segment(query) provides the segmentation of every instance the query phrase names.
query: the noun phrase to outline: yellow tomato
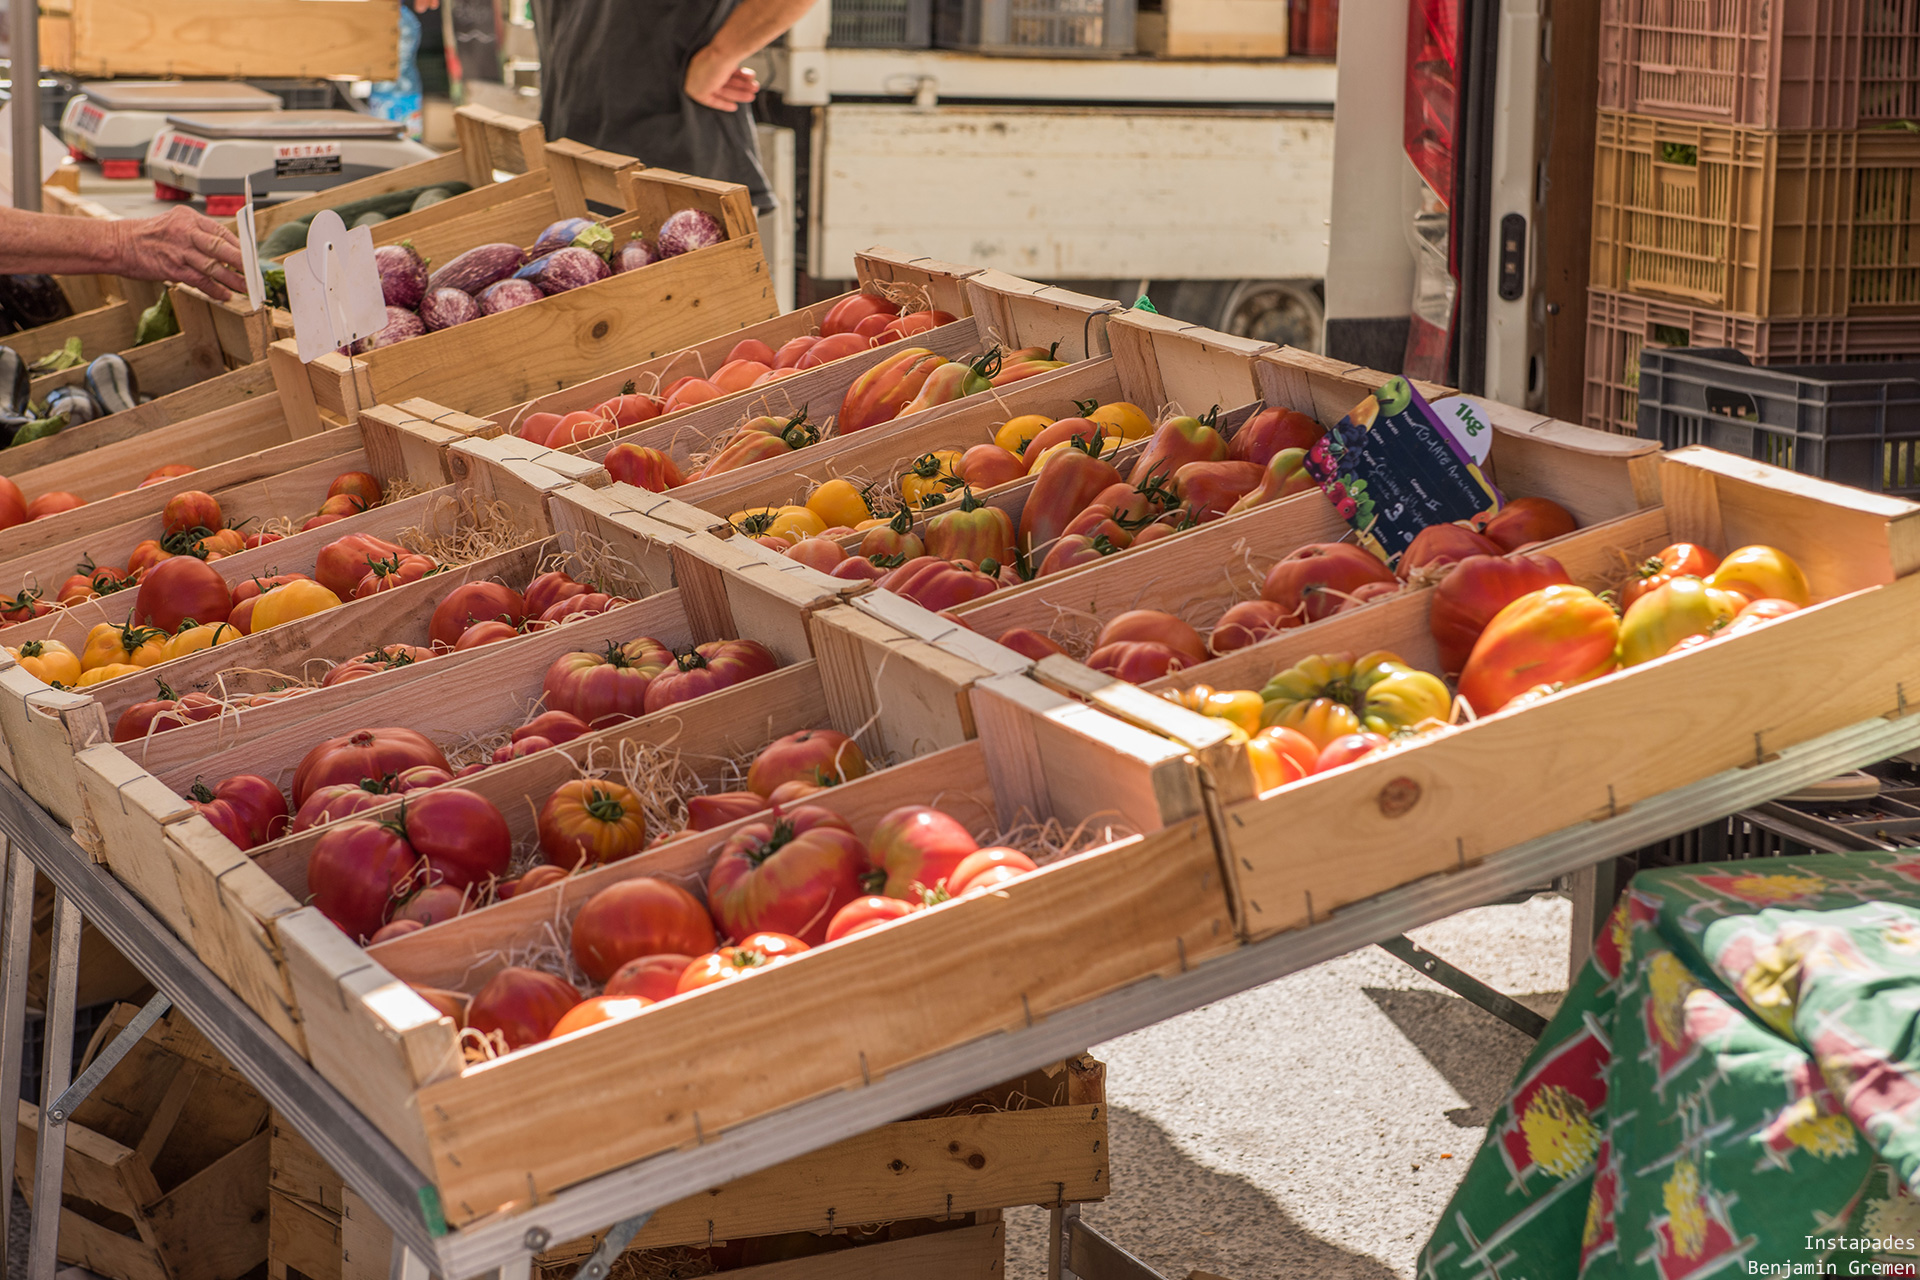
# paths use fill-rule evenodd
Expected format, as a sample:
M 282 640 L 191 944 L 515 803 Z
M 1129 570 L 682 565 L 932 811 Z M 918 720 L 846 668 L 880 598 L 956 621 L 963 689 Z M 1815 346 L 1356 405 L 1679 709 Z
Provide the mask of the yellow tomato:
M 29 641 L 9 650 L 28 673 L 48 684 L 55 684 L 70 688 L 76 687 L 82 672 L 79 658 L 62 642 L 50 639 Z
M 1102 405 L 1086 415 L 1089 420 L 1114 428 L 1123 439 L 1130 440 L 1146 437 L 1152 431 L 1153 425 L 1148 415 L 1136 405 L 1122 401 Z
M 957 472 L 962 456 L 961 451 L 948 449 L 935 451 L 920 455 L 898 479 L 902 497 L 908 507 L 919 508 L 930 498 L 944 500 L 952 491 L 961 487 Z
M 805 506 L 790 505 L 777 508 L 765 532 L 794 541 L 824 533 L 828 525 L 818 513 Z
M 144 668 L 124 663 L 109 663 L 83 672 L 78 678 L 75 688 L 84 688 L 123 676 L 141 672 Z
M 828 527 L 843 526 L 852 528 L 871 518 L 871 510 L 861 491 L 850 481 L 843 479 L 832 479 L 818 486 L 808 498 L 805 505 L 822 519 Z
M 1176 693 L 1163 695 L 1192 711 L 1208 716 L 1221 719 L 1238 728 L 1247 736 L 1260 732 L 1264 701 L 1256 690 L 1218 690 L 1206 685 L 1196 685 Z
M 885 525 L 889 523 L 889 518 L 873 517 L 861 521 L 852 527 L 858 532 Z
M 1075 447 L 1074 442 L 1069 440 L 1051 445 L 1031 460 L 1028 469 L 1028 475 L 1036 475 L 1047 460 L 1057 454 Z M 1098 456 L 1104 459 L 1110 459 L 1129 442 L 1119 437 L 1102 433 Z
M 170 660 L 242 638 L 242 634 L 229 624 L 223 623 L 203 624 L 184 629 L 173 637 L 166 646 L 166 660 Z
M 1036 414 L 1016 417 L 1003 424 L 994 434 L 992 442 L 1017 455 L 1021 454 L 1027 442 L 1053 423 L 1053 419 Z
M 254 607 L 250 622 L 250 633 L 256 634 L 275 626 L 340 606 L 342 602 L 334 592 L 316 582 L 303 580 L 279 585 L 261 595 Z
M 168 637 L 157 629 L 126 624 L 103 623 L 95 625 L 89 632 L 79 661 L 84 672 L 112 664 L 129 664 L 136 667 L 150 666 L 165 660 L 165 650 Z

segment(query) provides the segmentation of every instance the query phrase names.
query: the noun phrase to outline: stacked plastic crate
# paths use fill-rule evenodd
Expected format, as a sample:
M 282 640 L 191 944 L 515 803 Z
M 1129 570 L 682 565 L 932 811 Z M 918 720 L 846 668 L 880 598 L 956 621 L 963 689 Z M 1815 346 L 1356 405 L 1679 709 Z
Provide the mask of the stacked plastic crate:
M 1709 423 L 1643 410 L 1642 356 L 1647 351 L 1730 348 L 1759 366 L 1820 366 L 1863 361 L 1920 360 L 1920 130 L 1920 7 L 1911 0 L 1604 0 L 1585 414 L 1589 427 L 1660 436 L 1670 445 L 1703 442 L 1870 487 L 1910 492 L 1920 481 L 1909 458 L 1839 473 L 1818 442 L 1794 456 L 1795 436 L 1749 429 L 1712 439 L 1716 426 L 1767 420 L 1767 409 L 1744 384 L 1720 390 L 1697 383 L 1742 383 L 1739 363 L 1714 362 L 1715 374 L 1680 381 Z M 1920 406 L 1905 398 L 1909 435 Z M 1658 375 L 1668 357 L 1657 353 L 1646 366 Z M 1829 393 L 1797 386 L 1819 405 Z

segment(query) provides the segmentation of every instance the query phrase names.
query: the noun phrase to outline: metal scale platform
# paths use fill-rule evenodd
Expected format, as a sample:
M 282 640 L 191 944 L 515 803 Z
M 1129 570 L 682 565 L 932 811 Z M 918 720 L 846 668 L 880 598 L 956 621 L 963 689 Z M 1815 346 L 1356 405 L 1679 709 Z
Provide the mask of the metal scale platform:
M 68 103 L 60 119 L 59 133 L 76 157 L 99 161 L 104 175 L 111 179 L 139 178 L 141 164 L 155 135 L 165 128 L 169 116 L 177 113 L 278 112 L 284 104 L 278 95 L 239 81 L 172 81 L 134 80 L 87 82 Z
M 172 113 L 146 152 L 147 173 L 154 179 L 157 198 L 179 200 L 203 197 L 210 215 L 227 216 L 239 210 L 248 178 L 257 202 L 280 200 L 321 190 L 435 157 L 436 152 L 404 136 L 404 124 L 346 110 L 285 110 L 253 112 Z

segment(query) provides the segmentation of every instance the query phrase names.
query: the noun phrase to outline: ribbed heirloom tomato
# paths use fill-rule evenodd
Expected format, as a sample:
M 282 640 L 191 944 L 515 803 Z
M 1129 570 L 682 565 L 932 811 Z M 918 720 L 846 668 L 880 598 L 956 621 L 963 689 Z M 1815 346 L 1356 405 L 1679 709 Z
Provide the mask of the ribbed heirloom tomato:
M 549 864 L 566 869 L 585 864 L 605 864 L 631 856 L 644 849 L 647 838 L 646 823 L 639 795 L 623 785 L 605 780 L 575 779 L 561 785 L 541 809 L 537 824 L 540 847 Z
M 580 1002 L 579 992 L 564 980 L 550 973 L 510 966 L 499 971 L 474 998 L 467 1012 L 468 1026 L 488 1036 L 497 1035 L 509 1051 L 540 1042 L 552 1034 L 556 1025 Z
M 648 685 L 644 699 L 644 711 L 648 713 L 768 674 L 778 667 L 778 661 L 766 647 L 753 640 L 726 640 L 703 643 L 691 652 L 680 655 Z
M 722 930 L 736 938 L 766 928 L 788 933 L 813 945 L 825 941 L 826 930 L 837 909 L 863 894 L 863 877 L 869 869 L 868 851 L 844 820 L 822 808 L 804 805 L 766 821 L 748 824 L 725 843 L 708 877 L 708 902 Z
M 782 783 L 798 779 L 823 787 L 836 785 L 866 775 L 867 761 L 857 745 L 845 735 L 831 729 L 809 729 L 785 735 L 762 749 L 750 765 L 747 780 L 749 791 L 768 797 Z
M 451 649 L 470 626 L 481 621 L 502 621 L 516 627 L 526 620 L 527 613 L 524 599 L 518 591 L 497 582 L 465 583 L 451 591 L 434 610 L 429 627 L 430 642 L 437 651 Z
M 356 942 L 372 935 L 385 923 L 395 879 L 405 875 L 416 857 L 402 834 L 393 826 L 365 820 L 330 823 L 314 847 L 306 869 L 312 904 Z
M 433 742 L 414 730 L 402 727 L 382 727 L 365 729 L 325 741 L 312 748 L 297 767 L 293 785 L 293 798 L 296 806 L 304 806 L 307 798 L 320 788 L 337 783 L 357 784 L 365 780 L 378 780 L 422 764 L 448 768 L 446 757 Z
M 602 653 L 577 652 L 564 654 L 552 663 L 543 679 L 544 705 L 550 710 L 565 711 L 590 725 L 610 723 L 644 714 L 649 685 L 676 660 L 670 649 L 654 639 L 641 637 L 618 646 L 610 641 Z
M 1459 679 L 1459 692 L 1479 715 L 1493 714 L 1515 698 L 1540 685 L 1573 685 L 1603 676 L 1614 669 L 1619 625 L 1611 606 L 1582 587 L 1557 583 L 1512 601 L 1491 620 L 1475 644 Z
M 915 885 L 928 889 L 937 888 L 967 856 L 977 851 L 980 846 L 963 824 L 945 813 L 926 805 L 911 805 L 889 811 L 875 826 L 868 841 L 869 855 L 876 869 L 887 874 L 882 892 L 893 897 L 915 898 Z

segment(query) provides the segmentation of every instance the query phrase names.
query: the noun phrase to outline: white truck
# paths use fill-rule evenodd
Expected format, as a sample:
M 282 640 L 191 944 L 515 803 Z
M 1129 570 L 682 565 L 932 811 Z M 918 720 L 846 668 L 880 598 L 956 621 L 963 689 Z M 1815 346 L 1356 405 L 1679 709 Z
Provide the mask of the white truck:
M 829 6 L 820 5 L 767 54 L 767 80 L 785 107 L 763 134 L 771 174 L 796 188 L 782 204 L 799 218 L 804 274 L 825 282 L 850 277 L 854 252 L 880 243 L 1130 300 L 1148 291 L 1162 311 L 1213 327 L 1317 350 L 1320 344 L 1332 177 L 1334 66 L 1331 61 L 997 56 L 948 51 L 829 47 Z

